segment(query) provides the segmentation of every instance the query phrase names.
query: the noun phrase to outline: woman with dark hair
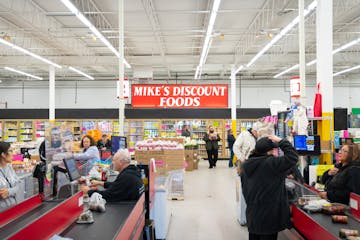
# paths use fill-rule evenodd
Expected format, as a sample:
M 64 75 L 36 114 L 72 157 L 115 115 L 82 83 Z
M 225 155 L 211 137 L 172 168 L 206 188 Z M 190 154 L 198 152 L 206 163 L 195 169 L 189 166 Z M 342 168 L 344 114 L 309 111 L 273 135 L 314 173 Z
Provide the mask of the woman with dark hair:
M 79 161 L 82 164 L 81 169 L 81 175 L 87 175 L 93 166 L 94 161 L 99 160 L 100 156 L 99 151 L 94 140 L 91 136 L 87 135 L 86 135 L 82 138 L 80 147 L 83 148 L 83 152 L 78 154 L 74 154 L 74 159 Z
M 13 151 L 9 143 L 0 141 L 0 146 L 0 212 L 5 210 L 17 204 L 16 199 L 16 194 L 18 190 L 19 186 L 19 179 L 12 167 L 11 163 L 13 159 Z
M 349 204 L 349 199 L 351 191 L 352 192 L 360 195 L 360 172 L 359 151 L 357 145 L 351 145 L 345 144 L 339 151 L 339 158 L 341 165 L 337 173 L 333 176 L 331 180 L 327 182 L 324 192 L 320 192 L 319 194 L 321 198 L 326 198 L 332 202 L 336 202 L 345 204 Z

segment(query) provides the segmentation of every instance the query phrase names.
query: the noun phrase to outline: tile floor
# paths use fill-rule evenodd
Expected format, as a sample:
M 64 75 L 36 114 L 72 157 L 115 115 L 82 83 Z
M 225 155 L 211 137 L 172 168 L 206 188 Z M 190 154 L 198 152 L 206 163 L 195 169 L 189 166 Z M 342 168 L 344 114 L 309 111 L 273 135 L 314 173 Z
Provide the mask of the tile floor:
M 236 219 L 236 190 L 235 185 L 237 176 L 234 169 L 228 168 L 227 161 L 218 161 L 216 169 L 208 169 L 208 161 L 201 161 L 199 165 L 199 169 L 194 171 L 185 173 L 184 186 L 184 201 L 167 200 L 168 229 L 167 240 L 217 240 L 224 239 L 229 240 L 233 239 L 240 240 L 244 240 L 248 239 L 248 235 L 247 228 L 240 226 Z

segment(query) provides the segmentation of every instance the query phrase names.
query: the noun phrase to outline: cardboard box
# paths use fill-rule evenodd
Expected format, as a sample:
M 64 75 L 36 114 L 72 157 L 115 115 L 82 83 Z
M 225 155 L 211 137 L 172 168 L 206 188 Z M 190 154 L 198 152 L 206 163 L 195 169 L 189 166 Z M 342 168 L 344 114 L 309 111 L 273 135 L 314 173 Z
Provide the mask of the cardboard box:
M 187 163 L 187 167 L 184 169 L 187 171 L 193 171 L 195 166 L 195 160 L 187 160 L 186 163 Z
M 155 158 L 155 162 L 162 162 L 167 165 L 166 166 L 166 171 L 172 170 L 183 169 L 184 167 L 184 149 L 175 149 L 171 150 L 135 150 L 135 160 L 139 163 L 148 164 L 151 158 Z

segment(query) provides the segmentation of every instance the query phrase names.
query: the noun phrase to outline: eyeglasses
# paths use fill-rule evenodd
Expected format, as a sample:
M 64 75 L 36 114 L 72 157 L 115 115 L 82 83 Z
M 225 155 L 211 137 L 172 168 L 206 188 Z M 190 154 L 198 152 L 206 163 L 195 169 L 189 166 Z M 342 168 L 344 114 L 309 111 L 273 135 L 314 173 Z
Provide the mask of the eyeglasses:
M 339 153 L 348 153 L 349 151 L 341 149 L 340 148 Z

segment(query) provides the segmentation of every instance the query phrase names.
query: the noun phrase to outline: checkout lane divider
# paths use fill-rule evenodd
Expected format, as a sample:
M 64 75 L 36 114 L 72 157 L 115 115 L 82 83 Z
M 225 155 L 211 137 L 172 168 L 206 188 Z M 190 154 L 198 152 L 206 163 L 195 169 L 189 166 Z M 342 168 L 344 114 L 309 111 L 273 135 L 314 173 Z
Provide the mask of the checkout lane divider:
M 20 217 L 42 204 L 42 200 L 43 196 L 40 194 L 38 194 L 4 211 L 0 213 L 0 228 Z
M 49 239 L 54 235 L 60 233 L 68 227 L 76 220 L 83 210 L 83 200 L 82 202 L 83 192 L 79 192 L 68 199 L 64 201 L 43 215 L 38 218 L 34 221 L 21 229 L 8 239 L 13 240 L 28 239 L 32 238 L 40 240 L 45 239 Z

